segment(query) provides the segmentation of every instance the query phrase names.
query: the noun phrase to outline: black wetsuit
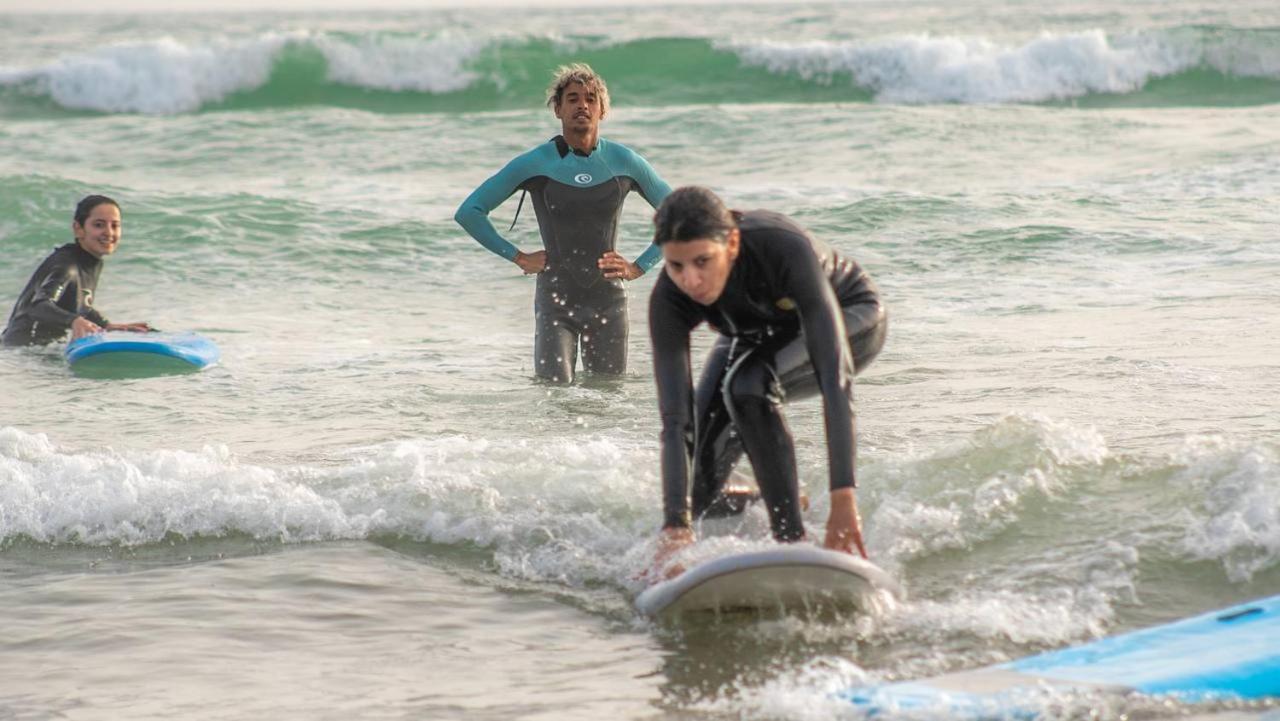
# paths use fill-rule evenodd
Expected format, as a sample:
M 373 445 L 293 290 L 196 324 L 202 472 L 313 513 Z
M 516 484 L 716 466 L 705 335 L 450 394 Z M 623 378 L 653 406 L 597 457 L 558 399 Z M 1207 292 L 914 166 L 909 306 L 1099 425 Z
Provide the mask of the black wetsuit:
M 671 190 L 642 157 L 625 146 L 601 138 L 589 155 L 571 148 L 561 135 L 519 156 L 474 191 L 461 205 L 454 217 L 482 246 L 511 261 L 519 250 L 496 231 L 487 215 L 520 188 L 530 193 L 547 255 L 546 269 L 538 276 L 535 303 L 535 372 L 539 377 L 564 382 L 573 379 L 580 340 L 585 370 L 616 375 L 626 370 L 628 322 L 626 296 L 622 281 L 605 279 L 596 261 L 615 246 L 619 219 L 626 194 L 635 189 L 655 208 Z M 662 256 L 652 245 L 634 263 L 647 272 Z
M 63 338 L 77 317 L 83 317 L 104 328 L 109 321 L 93 308 L 93 297 L 104 262 L 75 243 L 70 243 L 59 247 L 41 263 L 18 298 L 1 339 L 4 346 L 18 346 L 49 343 Z
M 775 538 L 793 541 L 803 536 L 794 446 L 780 409 L 783 402 L 820 393 L 823 397 L 831 490 L 856 486 L 853 377 L 880 353 L 887 330 L 887 318 L 874 283 L 855 261 L 840 256 L 783 215 L 765 210 L 737 214 L 741 236 L 740 250 L 719 300 L 706 307 L 686 296 L 666 274 L 655 283 L 650 304 L 650 321 L 660 413 L 664 494 L 664 527 L 687 527 L 713 504 L 732 468 L 745 448 L 769 513 Z M 691 380 L 690 331 L 704 320 L 721 334 L 707 360 L 695 392 Z

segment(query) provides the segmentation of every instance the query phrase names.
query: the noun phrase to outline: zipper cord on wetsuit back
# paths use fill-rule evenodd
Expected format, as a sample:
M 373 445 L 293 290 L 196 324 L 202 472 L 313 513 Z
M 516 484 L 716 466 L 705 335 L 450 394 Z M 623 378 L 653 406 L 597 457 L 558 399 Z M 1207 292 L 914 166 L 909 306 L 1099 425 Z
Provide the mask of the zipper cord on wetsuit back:
M 509 232 L 513 230 L 518 219 L 523 203 L 527 191 L 522 189 L 521 197 L 520 197 L 515 215 L 511 224 L 508 230 Z

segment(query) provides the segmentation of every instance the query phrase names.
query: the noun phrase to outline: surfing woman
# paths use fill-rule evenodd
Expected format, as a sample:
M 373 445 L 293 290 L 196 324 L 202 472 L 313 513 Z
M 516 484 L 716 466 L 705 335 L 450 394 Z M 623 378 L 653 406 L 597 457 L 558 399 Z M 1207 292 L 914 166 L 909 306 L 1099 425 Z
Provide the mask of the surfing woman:
M 115 252 L 121 237 L 121 212 L 117 201 L 102 195 L 90 195 L 81 200 L 75 210 L 72 226 L 75 242 L 58 247 L 38 267 L 19 296 L 0 341 L 5 346 L 46 344 L 63 338 L 70 329 L 73 339 L 105 330 L 148 331 L 149 327 L 146 322 L 117 324 L 109 322 L 94 306 L 94 295 L 105 257 Z
M 666 265 L 650 296 L 650 323 L 660 412 L 665 519 L 655 568 L 660 568 L 673 553 L 694 541 L 692 523 L 718 500 L 734 464 L 746 450 L 777 541 L 790 542 L 805 538 L 794 448 L 781 408 L 784 401 L 822 395 L 828 451 L 831 505 L 824 545 L 828 548 L 866 556 L 855 499 L 855 443 L 853 379 L 882 350 L 888 322 L 875 284 L 855 261 L 841 256 L 782 214 L 766 211 L 732 212 L 706 187 L 683 187 L 666 196 L 655 217 L 655 239 Z M 694 389 L 690 356 L 690 332 L 703 321 L 720 333 Z

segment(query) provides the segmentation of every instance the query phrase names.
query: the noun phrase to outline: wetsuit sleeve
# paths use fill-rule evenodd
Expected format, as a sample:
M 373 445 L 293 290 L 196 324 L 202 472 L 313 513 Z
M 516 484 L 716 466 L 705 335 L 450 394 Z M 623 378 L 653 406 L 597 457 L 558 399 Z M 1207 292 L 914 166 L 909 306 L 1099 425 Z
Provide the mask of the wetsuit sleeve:
M 75 284 L 71 266 L 67 264 L 53 267 L 41 282 L 32 297 L 28 313 L 30 318 L 38 323 L 70 327 L 78 315 L 58 305 L 65 292 Z
M 489 213 L 512 195 L 527 180 L 525 156 L 521 156 L 508 163 L 505 167 L 478 187 L 461 205 L 456 212 L 454 218 L 471 236 L 487 249 L 510 261 L 514 261 L 519 251 L 517 247 L 500 235 L 489 219 Z
M 691 455 L 694 439 L 693 396 L 690 354 L 690 332 L 695 322 L 678 306 L 677 291 L 665 274 L 655 285 L 650 301 L 650 329 L 661 426 L 660 435 L 664 514 L 663 528 L 687 528 L 692 526 L 690 494 Z
M 671 191 L 670 186 L 661 178 L 647 161 L 632 150 L 631 168 L 629 173 L 642 196 L 655 210 Z M 655 244 L 651 243 L 634 262 L 642 271 L 647 272 L 655 266 L 662 257 L 660 248 Z
M 111 322 L 95 308 L 90 308 L 82 313 L 83 317 L 104 328 Z
M 786 259 L 778 258 L 779 266 L 785 268 L 783 282 L 794 301 L 801 319 L 806 348 L 823 397 L 825 427 L 828 447 L 830 490 L 856 486 L 855 468 L 856 454 L 853 380 L 855 375 L 854 363 L 847 339 L 840 305 L 827 275 L 807 239 L 793 235 L 795 242 L 788 253 L 783 247 Z

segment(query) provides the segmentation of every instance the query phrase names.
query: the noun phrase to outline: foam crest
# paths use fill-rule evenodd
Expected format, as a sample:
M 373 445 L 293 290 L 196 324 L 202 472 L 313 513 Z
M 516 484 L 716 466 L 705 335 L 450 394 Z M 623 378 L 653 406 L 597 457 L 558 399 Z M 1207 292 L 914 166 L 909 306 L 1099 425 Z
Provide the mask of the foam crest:
M 870 680 L 870 675 L 855 663 L 839 657 L 820 657 L 793 670 L 788 670 L 760 684 L 737 680 L 713 697 L 696 704 L 694 708 L 720 716 L 747 719 L 792 719 L 796 721 L 828 721 L 832 719 L 857 718 L 856 709 L 840 695 L 852 687 L 865 686 Z
M 924 599 L 908 601 L 881 615 L 873 632 L 868 638 L 871 643 L 900 644 L 904 638 L 913 640 L 913 647 L 932 650 L 898 658 L 880 672 L 889 678 L 919 678 L 950 672 L 959 667 L 975 667 L 1009 660 L 1012 643 L 1020 649 L 1011 654 L 1017 656 L 1105 635 L 1115 620 L 1113 600 L 1107 589 L 1088 584 L 1069 585 L 1029 592 L 1023 588 L 966 590 L 945 599 Z
M 905 103 L 990 103 L 1037 102 L 1075 98 L 1095 93 L 1120 94 L 1136 92 L 1152 79 L 1170 76 L 1195 67 L 1208 66 L 1230 75 L 1280 77 L 1280 45 L 1259 38 L 1242 49 L 1238 44 L 1199 32 L 1150 32 L 1111 36 L 1099 30 L 1061 34 L 1046 33 L 1021 45 L 1004 45 L 985 38 L 947 37 L 920 35 L 858 41 L 818 41 L 791 43 L 770 40 L 725 42 L 719 46 L 735 53 L 744 64 L 827 84 L 842 76 L 850 76 L 854 84 L 872 91 L 879 101 Z
M 480 77 L 465 65 L 482 51 L 487 43 L 474 39 L 450 35 L 428 38 L 370 35 L 351 40 L 327 36 L 315 37 L 314 43 L 328 61 L 328 79 L 336 83 L 383 90 L 435 93 L 456 92 L 467 88 Z
M 236 92 L 254 88 L 264 84 L 270 76 L 276 55 L 294 36 L 282 34 L 270 34 L 244 41 L 221 40 L 199 45 L 188 45 L 171 38 L 103 47 L 86 53 L 66 56 L 44 67 L 23 73 L 11 72 L 8 84 L 25 81 L 66 108 L 114 113 L 174 114 L 195 111 L 205 105 L 222 100 Z
M 1014 590 L 965 592 L 945 601 L 911 601 L 878 615 L 876 624 L 857 636 L 868 646 L 904 646 L 904 638 L 912 639 L 910 654 L 892 654 L 871 673 L 843 657 L 819 657 L 797 668 L 780 670 L 773 678 L 738 680 L 712 698 L 697 705 L 699 709 L 750 719 L 865 719 L 868 707 L 854 704 L 853 699 L 875 703 L 874 719 L 887 709 L 894 718 L 947 719 L 958 715 L 950 701 L 935 707 L 914 702 L 908 707 L 895 707 L 897 697 L 877 693 L 878 684 L 905 679 L 917 679 L 1009 660 L 1009 641 L 1022 648 L 1014 656 L 1103 636 L 1114 623 L 1114 612 L 1108 595 L 1102 589 L 1067 587 L 1036 593 Z M 1014 709 L 1042 709 L 1065 712 L 1064 718 L 1082 717 L 1105 708 L 1116 713 L 1101 716 L 1121 719 L 1121 712 L 1132 707 L 1129 699 L 1037 690 L 1024 697 L 1002 699 L 1001 706 L 973 716 L 1006 717 Z
M 882 469 L 877 483 L 885 493 L 874 517 L 875 541 L 889 544 L 887 548 L 876 548 L 877 558 L 884 554 L 898 562 L 948 549 L 965 549 L 983 541 L 1020 520 L 1026 505 L 1034 499 L 1052 498 L 1064 492 L 1072 477 L 1071 468 L 1098 465 L 1109 455 L 1105 441 L 1095 429 L 1058 422 L 1040 415 L 1010 415 L 974 434 L 970 439 L 930 456 Z
M 304 56 L 302 70 L 286 71 L 281 81 L 286 87 L 321 82 L 379 90 L 447 93 L 466 89 L 479 77 L 464 66 L 487 45 L 487 41 L 458 36 L 414 37 L 374 34 L 352 36 L 301 31 L 286 33 L 269 33 L 245 39 L 218 39 L 190 45 L 171 38 L 113 45 L 82 53 L 66 55 L 42 67 L 0 69 L 0 84 L 47 96 L 64 108 L 112 113 L 170 114 L 190 113 L 239 93 L 265 87 L 286 63 L 284 53 L 290 46 L 312 54 L 323 66 L 309 75 Z
M 1179 474 L 1182 481 L 1199 495 L 1202 505 L 1201 513 L 1191 512 L 1182 545 L 1184 553 L 1193 558 L 1220 562 L 1232 582 L 1247 582 L 1257 573 L 1280 565 L 1280 461 L 1276 448 L 1259 446 L 1239 447 L 1213 440 L 1192 442 L 1186 453 L 1190 458 L 1186 469 Z
M 650 473 L 636 474 L 627 469 L 647 467 L 650 449 L 625 446 L 601 436 L 547 443 L 493 444 L 461 438 L 406 441 L 377 449 L 368 466 L 355 472 L 365 479 L 397 478 L 377 500 L 394 508 L 421 507 L 421 517 L 404 520 L 402 532 L 411 537 L 449 544 L 470 543 L 493 548 L 497 565 L 507 576 L 575 585 L 601 581 L 628 586 L 651 559 L 652 549 L 639 540 L 653 534 L 654 514 L 645 510 L 658 508 L 657 484 Z M 352 489 L 361 489 L 367 481 L 350 484 Z
M 1276 83 L 1223 83 L 1220 75 L 1280 80 L 1280 35 L 1267 28 L 1216 28 L 1192 26 L 1109 35 L 1100 30 L 1041 35 L 1017 44 L 980 37 L 903 35 L 854 40 L 715 39 L 708 37 L 596 36 L 583 38 L 484 31 L 298 31 L 231 38 L 151 39 L 69 53 L 40 67 L 0 68 L 4 104 L 24 105 L 22 96 L 48 97 L 63 108 L 109 112 L 165 114 L 194 112 L 216 103 L 231 109 L 333 104 L 382 112 L 393 109 L 419 112 L 527 108 L 543 88 L 530 67 L 554 67 L 588 50 L 619 84 L 633 86 L 629 102 L 634 105 L 776 101 L 822 98 L 837 101 L 919 103 L 985 103 L 1034 102 L 1152 91 L 1145 102 L 1272 103 Z M 653 84 L 648 61 L 655 57 L 702 81 L 695 94 L 679 83 Z M 1155 79 L 1169 79 L 1162 91 L 1147 86 Z M 757 92 L 749 98 L 740 91 L 747 80 Z
M 380 533 L 446 544 L 467 544 L 491 548 L 499 568 L 512 577 L 577 585 L 595 580 L 624 585 L 650 561 L 652 550 L 639 540 L 652 535 L 655 514 L 638 510 L 657 508 L 657 483 L 650 477 L 636 477 L 623 469 L 638 467 L 650 453 L 598 438 L 547 444 L 496 444 L 457 436 L 397 442 L 348 452 L 338 465 L 271 467 L 242 463 L 222 445 L 195 451 L 76 451 L 59 448 L 43 436 L 0 428 L 0 540 L 24 536 L 39 542 L 99 545 L 132 545 L 159 542 L 171 534 L 183 537 L 241 535 L 285 543 L 366 538 Z M 635 500 L 646 493 L 654 497 L 644 502 Z
M 907 633 L 924 638 L 935 637 L 940 634 L 959 635 L 984 639 L 1006 639 L 1020 645 L 1051 646 L 1102 635 L 1113 618 L 1113 610 L 1108 595 L 1100 589 L 1063 587 L 1034 594 L 1012 590 L 962 594 L 943 602 L 922 600 L 909 603 L 887 620 L 885 633 Z
M 208 447 L 198 452 L 160 451 L 119 453 L 110 451 L 67 452 L 57 449 L 42 436 L 28 436 L 11 428 L 0 433 L 0 539 L 24 536 L 45 543 L 80 543 L 93 545 L 140 544 L 160 541 L 171 533 L 186 536 L 220 536 L 232 531 L 285 542 L 361 537 L 380 524 L 378 515 L 347 514 L 335 501 L 272 469 L 241 465 L 222 447 Z

